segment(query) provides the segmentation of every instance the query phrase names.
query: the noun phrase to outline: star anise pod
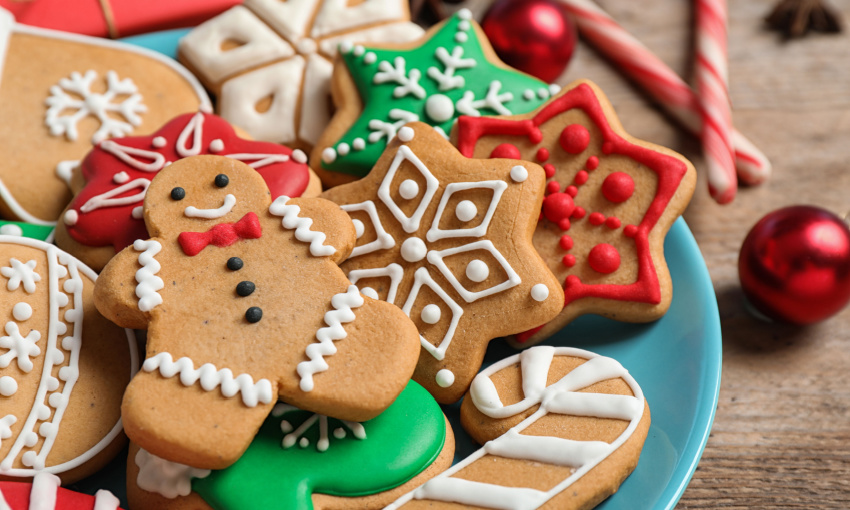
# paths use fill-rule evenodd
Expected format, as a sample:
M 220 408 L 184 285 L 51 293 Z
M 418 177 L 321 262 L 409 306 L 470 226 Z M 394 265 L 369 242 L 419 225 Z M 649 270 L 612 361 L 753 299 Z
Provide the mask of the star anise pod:
M 804 36 L 810 31 L 833 33 L 842 32 L 843 23 L 839 13 L 822 0 L 780 0 L 765 20 L 770 29 L 782 31 L 786 38 L 799 38 Z

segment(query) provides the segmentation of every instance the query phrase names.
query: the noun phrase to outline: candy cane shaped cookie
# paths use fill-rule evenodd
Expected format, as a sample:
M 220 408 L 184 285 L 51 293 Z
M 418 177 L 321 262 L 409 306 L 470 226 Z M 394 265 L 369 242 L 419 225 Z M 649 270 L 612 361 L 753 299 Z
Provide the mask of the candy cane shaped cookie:
M 636 466 L 650 423 L 649 410 L 640 387 L 616 360 L 574 348 L 540 346 L 503 360 L 485 370 L 474 380 L 461 409 L 462 425 L 483 447 L 447 471 L 389 505 L 388 510 L 430 508 L 434 502 L 457 503 L 451 508 L 481 508 L 518 510 L 591 508 L 613 493 Z

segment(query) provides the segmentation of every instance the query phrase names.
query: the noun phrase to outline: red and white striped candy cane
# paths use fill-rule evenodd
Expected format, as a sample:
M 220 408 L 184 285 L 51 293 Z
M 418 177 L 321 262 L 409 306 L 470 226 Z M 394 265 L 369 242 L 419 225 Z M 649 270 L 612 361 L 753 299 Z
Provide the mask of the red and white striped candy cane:
M 604 55 L 618 65 L 621 70 L 655 99 L 675 118 L 685 127 L 698 136 L 702 129 L 701 106 L 695 91 L 662 61 L 591 0 L 561 0 L 576 22 L 582 36 Z M 767 178 L 771 171 L 770 161 L 749 140 L 737 131 L 733 131 L 732 137 L 738 174 L 742 182 L 749 184 L 758 184 Z
M 696 72 L 697 88 L 702 110 L 703 127 L 702 132 L 703 151 L 708 169 L 708 181 L 711 194 L 719 204 L 731 202 L 736 194 L 737 184 L 731 134 L 732 130 L 732 118 L 728 92 L 727 21 L 727 9 L 726 0 L 696 0 Z

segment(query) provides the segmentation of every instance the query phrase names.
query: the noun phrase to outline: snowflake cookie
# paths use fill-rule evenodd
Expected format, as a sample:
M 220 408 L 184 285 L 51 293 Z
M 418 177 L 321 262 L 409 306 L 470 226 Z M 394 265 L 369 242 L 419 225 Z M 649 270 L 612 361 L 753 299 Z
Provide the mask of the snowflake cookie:
M 282 2 L 278 0 L 247 0 L 242 4 L 200 25 L 180 41 L 179 57 L 217 96 L 219 114 L 257 139 L 289 145 L 307 150 L 317 142 L 331 115 L 329 100 L 332 65 L 340 43 L 393 43 L 410 41 L 422 36 L 423 30 L 409 21 L 408 0 L 302 0 Z
M 535 161 L 543 166 L 548 181 L 539 224 L 534 234 L 534 245 L 564 285 L 566 299 L 563 313 L 545 326 L 536 328 L 517 336 L 518 341 L 537 342 L 552 334 L 579 315 L 593 313 L 628 322 L 647 322 L 661 317 L 669 307 L 672 297 L 672 284 L 664 257 L 663 243 L 666 233 L 688 204 L 694 190 L 696 175 L 692 164 L 676 152 L 631 137 L 624 131 L 604 94 L 592 82 L 580 81 L 572 84 L 533 113 L 508 117 L 483 118 L 461 117 L 453 136 L 460 152 L 468 157 L 488 157 Z
M 320 182 L 306 164 L 306 155 L 298 149 L 294 151 L 282 145 L 241 139 L 227 121 L 211 114 L 200 112 L 183 114 L 173 119 L 151 135 L 108 140 L 98 143 L 81 163 L 82 183 L 78 178 L 72 187 L 77 193 L 62 215 L 56 231 L 56 242 L 61 248 L 78 257 L 95 270 L 100 271 L 113 255 L 136 240 L 148 238 L 142 217 L 142 202 L 151 180 L 159 170 L 179 159 L 200 154 L 216 154 L 241 160 L 259 172 L 269 187 L 273 199 L 283 195 L 293 197 L 318 195 L 321 190 Z
M 575 348 L 540 346 L 495 363 L 476 377 L 461 406 L 461 421 L 465 430 L 483 447 L 446 471 L 387 506 L 386 510 L 454 507 L 458 503 L 467 508 L 527 510 L 544 509 L 572 510 L 593 508 L 616 491 L 624 479 L 635 469 L 650 426 L 650 412 L 641 389 L 631 375 L 615 360 Z
M 0 115 L 6 122 L 0 141 L 0 155 L 4 162 L 0 171 L 0 217 L 42 225 L 53 225 L 72 197 L 69 187 L 70 169 L 90 150 L 92 145 L 109 137 L 151 132 L 177 114 L 210 107 L 210 102 L 200 83 L 188 71 L 173 60 L 162 55 L 133 45 L 17 24 L 7 11 L 0 9 L 0 61 L 2 68 Z
M 245 453 L 235 465 L 220 471 L 201 470 L 164 461 L 132 445 L 128 459 L 128 497 L 134 509 L 210 509 L 209 500 L 220 510 L 240 510 L 246 508 L 272 508 L 333 510 L 379 509 L 450 466 L 454 448 L 454 438 L 447 420 L 433 398 L 418 384 L 411 382 L 392 405 L 374 419 L 362 423 L 348 422 L 306 412 L 284 404 L 276 406 Z
M 273 201 L 261 174 L 241 161 L 221 156 L 196 156 L 179 160 L 160 171 L 151 182 L 144 200 L 145 222 L 152 239 L 136 241 L 113 258 L 104 269 L 95 290 L 95 305 L 110 319 L 123 326 L 147 330 L 146 361 L 125 392 L 123 415 L 126 434 L 144 449 L 167 460 L 206 469 L 223 469 L 239 458 L 279 398 L 303 409 L 352 421 L 371 419 L 385 409 L 404 388 L 414 369 L 419 352 L 417 329 L 398 308 L 362 295 L 336 265 L 348 256 L 355 242 L 355 230 L 347 214 L 329 200 L 280 196 Z
M 543 170 L 536 164 L 506 160 L 475 160 L 462 157 L 452 145 L 426 123 L 414 123 L 401 128 L 367 178 L 326 191 L 323 196 L 341 205 L 353 217 L 358 241 L 349 258 L 340 266 L 363 293 L 399 305 L 419 328 L 422 351 L 414 377 L 443 404 L 459 400 L 479 368 L 490 339 L 526 330 L 527 326 L 552 319 L 562 308 L 562 288 L 530 243 L 537 222 L 545 178 Z
M 495 54 L 482 30 L 471 18 L 471 13 L 465 8 L 443 23 L 434 27 L 420 40 L 408 44 L 382 47 L 341 45 L 341 58 L 336 65 L 332 92 L 338 110 L 311 153 L 311 164 L 326 185 L 331 186 L 361 178 L 369 172 L 399 128 L 409 122 L 418 121 L 428 123 L 445 136 L 460 115 L 485 116 L 524 113 L 536 108 L 558 89 L 502 63 Z
M 28 479 L 45 470 L 58 475 L 68 484 L 102 468 L 121 447 L 123 440 L 120 408 L 123 392 L 137 367 L 137 350 L 134 333 L 116 326 L 99 314 L 92 303 L 92 295 L 97 275 L 79 261 L 56 247 L 34 239 L 0 235 L 0 308 L 7 312 L 0 330 L 0 479 L 15 478 Z

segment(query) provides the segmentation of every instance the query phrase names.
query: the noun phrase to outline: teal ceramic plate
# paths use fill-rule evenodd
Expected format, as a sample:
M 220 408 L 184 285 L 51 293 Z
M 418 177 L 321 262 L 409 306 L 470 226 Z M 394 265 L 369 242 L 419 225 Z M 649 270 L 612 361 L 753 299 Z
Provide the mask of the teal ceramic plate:
M 620 323 L 595 316 L 580 317 L 544 344 L 579 347 L 616 359 L 629 370 L 643 390 L 651 409 L 652 424 L 637 467 L 616 493 L 597 508 L 607 510 L 673 509 L 692 477 L 705 446 L 714 417 L 719 392 L 721 368 L 721 334 L 715 294 L 704 262 L 694 238 L 682 219 L 674 224 L 665 241 L 665 251 L 674 286 L 674 297 L 669 311 L 660 321 L 641 325 Z M 74 489 L 93 494 L 99 488 L 108 488 L 124 499 L 124 458 L 119 457 L 100 473 L 75 485 Z M 133 37 L 127 41 L 174 56 L 178 39 L 187 31 L 177 30 Z M 457 461 L 478 448 L 459 426 L 458 405 L 443 408 L 453 424 L 457 441 Z M 486 365 L 517 353 L 504 342 L 494 341 L 487 353 Z

